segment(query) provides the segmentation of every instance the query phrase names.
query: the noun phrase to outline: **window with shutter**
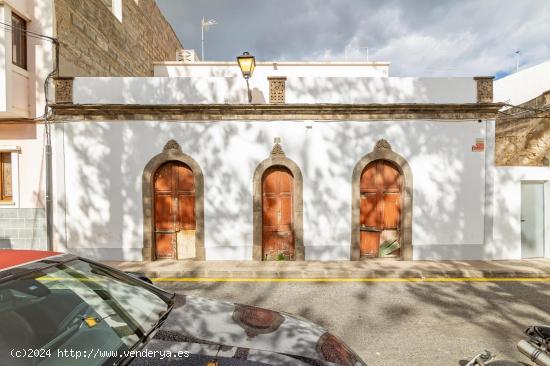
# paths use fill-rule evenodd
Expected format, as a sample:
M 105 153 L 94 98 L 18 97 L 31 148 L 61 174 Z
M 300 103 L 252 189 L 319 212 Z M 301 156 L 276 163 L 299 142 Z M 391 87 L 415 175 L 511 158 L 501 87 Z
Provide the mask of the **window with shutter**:
M 12 169 L 11 152 L 1 152 L 0 155 L 0 202 L 12 202 L 13 198 L 12 187 Z
M 17 15 L 12 13 L 12 63 L 15 65 L 24 69 L 27 69 L 27 45 L 26 22 L 24 19 Z

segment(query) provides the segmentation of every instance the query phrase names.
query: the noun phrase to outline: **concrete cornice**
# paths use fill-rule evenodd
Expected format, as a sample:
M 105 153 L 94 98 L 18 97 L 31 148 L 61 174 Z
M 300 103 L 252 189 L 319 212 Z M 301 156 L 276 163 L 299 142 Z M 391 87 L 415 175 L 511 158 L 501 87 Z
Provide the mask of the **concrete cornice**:
M 43 123 L 45 119 L 41 118 L 37 118 L 33 119 L 29 118 L 0 118 L 0 125 L 5 124 L 32 124 Z
M 52 106 L 57 121 L 99 120 L 179 120 L 202 121 L 229 120 L 371 120 L 421 119 L 442 120 L 495 119 L 498 111 L 503 105 L 499 103 L 473 103 L 469 104 L 281 104 L 277 105 L 265 104 L 254 105 L 238 104 L 197 104 L 175 105 L 77 104 L 56 104 Z

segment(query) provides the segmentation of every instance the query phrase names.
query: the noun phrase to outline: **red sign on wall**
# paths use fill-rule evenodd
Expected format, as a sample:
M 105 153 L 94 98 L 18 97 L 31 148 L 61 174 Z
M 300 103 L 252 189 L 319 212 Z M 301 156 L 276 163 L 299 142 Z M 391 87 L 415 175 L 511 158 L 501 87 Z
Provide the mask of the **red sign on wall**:
M 485 148 L 485 140 L 482 138 L 477 138 L 476 141 L 474 145 L 472 145 L 472 152 L 484 152 Z

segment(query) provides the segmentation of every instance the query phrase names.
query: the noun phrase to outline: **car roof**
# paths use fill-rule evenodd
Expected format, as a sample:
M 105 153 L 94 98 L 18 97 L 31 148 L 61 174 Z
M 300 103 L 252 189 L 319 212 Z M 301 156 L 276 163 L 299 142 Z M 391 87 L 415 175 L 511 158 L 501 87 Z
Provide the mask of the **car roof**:
M 62 254 L 63 253 L 50 251 L 28 250 L 1 249 L 0 249 L 0 271 L 10 268 L 15 267 L 31 262 L 55 256 Z

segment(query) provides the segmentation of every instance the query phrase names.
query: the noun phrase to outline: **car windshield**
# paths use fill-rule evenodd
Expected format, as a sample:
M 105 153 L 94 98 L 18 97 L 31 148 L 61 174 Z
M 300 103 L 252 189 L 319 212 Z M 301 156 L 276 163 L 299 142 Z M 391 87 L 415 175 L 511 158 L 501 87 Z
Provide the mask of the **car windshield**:
M 38 272 L 34 272 L 0 284 L 0 355 L 11 355 L 9 365 L 70 365 L 76 362 L 80 365 L 101 365 L 107 361 L 116 359 L 133 346 L 150 330 L 156 325 L 169 308 L 170 300 L 162 297 L 130 277 L 113 272 L 101 266 L 80 260 L 74 260 Z M 33 350 L 34 355 L 26 354 Z M 78 354 L 80 359 L 74 360 Z

